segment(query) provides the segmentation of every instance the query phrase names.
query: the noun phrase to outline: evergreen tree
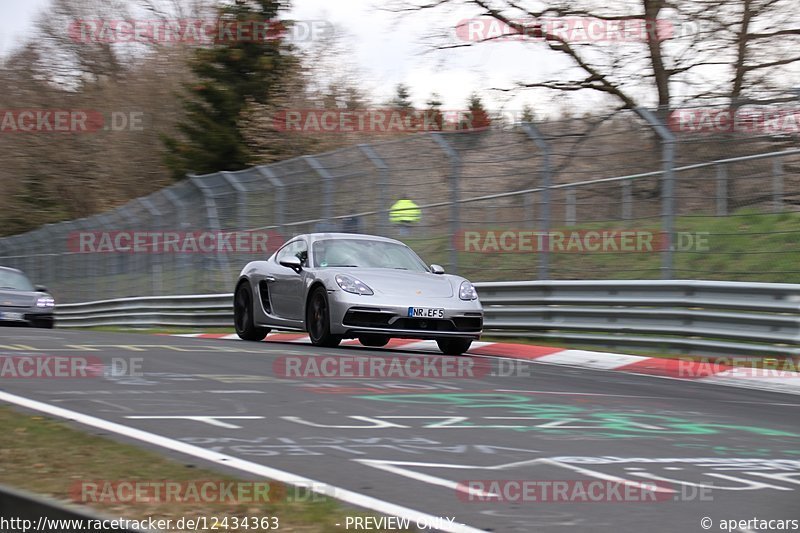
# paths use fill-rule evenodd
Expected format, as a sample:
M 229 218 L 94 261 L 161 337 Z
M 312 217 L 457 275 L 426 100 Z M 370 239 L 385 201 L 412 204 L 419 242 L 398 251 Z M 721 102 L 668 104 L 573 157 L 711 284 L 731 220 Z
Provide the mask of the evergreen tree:
M 425 131 L 442 131 L 444 127 L 444 117 L 441 111 L 442 102 L 441 102 L 440 97 L 437 93 L 433 93 L 426 103 L 428 108 L 425 111 L 423 127 Z
M 410 92 L 409 87 L 401 83 L 397 85 L 395 96 L 392 101 L 392 106 L 406 112 L 413 112 L 414 107 L 410 99 Z
M 529 123 L 534 122 L 535 118 L 534 112 L 532 108 L 528 103 L 523 106 L 522 113 L 521 122 L 525 123 Z
M 482 100 L 477 93 L 472 93 L 468 102 L 468 111 L 464 117 L 460 121 L 458 129 L 463 130 L 480 130 L 489 127 L 491 123 L 488 113 L 484 107 Z
M 187 119 L 177 127 L 182 135 L 180 139 L 169 137 L 163 139 L 168 151 L 166 162 L 176 180 L 184 178 L 187 172 L 202 174 L 225 170 L 238 170 L 251 165 L 250 155 L 240 128 L 240 119 L 249 99 L 260 104 L 267 104 L 281 93 L 283 79 L 297 62 L 281 35 L 283 27 L 276 24 L 278 12 L 288 6 L 280 0 L 238 0 L 233 4 L 223 4 L 218 8 L 218 27 L 232 29 L 229 33 L 220 31 L 212 45 L 197 48 L 189 66 L 199 81 L 186 88 L 189 94 L 183 101 Z M 269 30 L 264 38 L 259 38 L 257 32 L 247 30 L 267 23 Z

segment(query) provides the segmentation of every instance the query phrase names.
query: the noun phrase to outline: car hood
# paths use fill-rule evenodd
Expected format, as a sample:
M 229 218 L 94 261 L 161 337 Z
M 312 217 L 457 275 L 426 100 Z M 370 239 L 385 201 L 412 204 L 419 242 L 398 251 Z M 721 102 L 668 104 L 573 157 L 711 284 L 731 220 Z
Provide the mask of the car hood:
M 337 273 L 350 275 L 359 279 L 373 289 L 374 293 L 390 296 L 405 296 L 414 295 L 422 297 L 439 298 L 451 298 L 454 294 L 453 286 L 446 275 L 440 275 L 424 272 L 416 272 L 392 269 L 382 269 L 337 269 Z
M 37 297 L 42 296 L 41 293 L 22 291 L 4 289 L 0 289 L 0 307 L 24 307 L 26 308 L 35 306 Z

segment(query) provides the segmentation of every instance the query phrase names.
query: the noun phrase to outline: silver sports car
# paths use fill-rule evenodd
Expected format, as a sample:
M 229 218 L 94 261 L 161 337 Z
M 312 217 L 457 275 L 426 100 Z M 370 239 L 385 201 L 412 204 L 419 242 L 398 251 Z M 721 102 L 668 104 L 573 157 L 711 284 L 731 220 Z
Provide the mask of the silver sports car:
M 54 314 L 55 300 L 44 287 L 38 286 L 34 287 L 30 280 L 19 270 L 6 267 L 0 267 L 0 325 L 27 325 L 44 328 L 52 328 L 54 324 Z
M 234 321 L 237 334 L 244 340 L 262 340 L 272 328 L 284 330 L 307 331 L 313 344 L 319 346 L 336 347 L 343 338 L 357 338 L 365 346 L 378 347 L 386 345 L 391 338 L 434 339 L 445 355 L 463 354 L 482 333 L 483 311 L 473 284 L 463 278 L 448 274 L 438 265 L 427 266 L 407 245 L 395 240 L 377 236 L 337 233 L 318 233 L 297 236 L 289 241 L 267 260 L 250 262 L 241 272 L 234 294 Z

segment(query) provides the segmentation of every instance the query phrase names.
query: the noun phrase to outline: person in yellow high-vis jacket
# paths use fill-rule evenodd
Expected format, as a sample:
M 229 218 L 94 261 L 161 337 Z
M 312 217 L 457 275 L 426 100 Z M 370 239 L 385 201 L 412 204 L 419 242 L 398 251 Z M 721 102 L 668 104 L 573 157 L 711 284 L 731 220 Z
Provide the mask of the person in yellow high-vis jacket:
M 420 208 L 412 200 L 403 198 L 394 203 L 390 209 L 389 218 L 391 223 L 399 227 L 401 235 L 408 235 L 410 228 L 421 220 L 422 213 Z

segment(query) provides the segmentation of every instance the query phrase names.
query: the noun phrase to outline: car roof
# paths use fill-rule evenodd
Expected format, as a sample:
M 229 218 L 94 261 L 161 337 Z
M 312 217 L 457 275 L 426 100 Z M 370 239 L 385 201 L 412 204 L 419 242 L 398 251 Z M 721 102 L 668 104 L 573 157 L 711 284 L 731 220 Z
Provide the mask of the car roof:
M 292 240 L 302 237 L 306 238 L 311 242 L 323 240 L 357 239 L 364 240 L 378 241 L 395 243 L 405 245 L 405 244 L 394 239 L 375 235 L 351 233 L 326 233 L 316 233 L 300 235 L 295 236 Z
M 20 270 L 15 268 L 9 267 L 0 266 L 0 270 L 10 271 L 15 272 L 22 274 L 25 274 Z

